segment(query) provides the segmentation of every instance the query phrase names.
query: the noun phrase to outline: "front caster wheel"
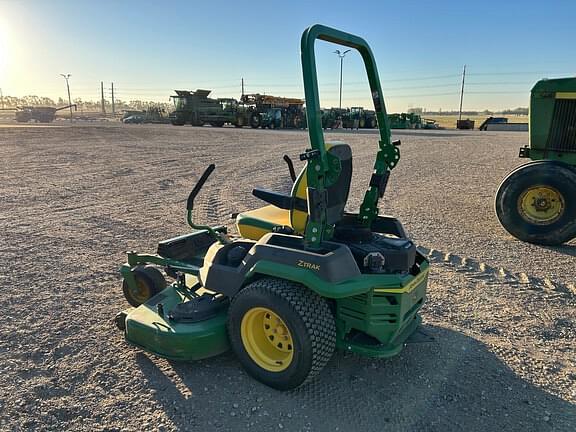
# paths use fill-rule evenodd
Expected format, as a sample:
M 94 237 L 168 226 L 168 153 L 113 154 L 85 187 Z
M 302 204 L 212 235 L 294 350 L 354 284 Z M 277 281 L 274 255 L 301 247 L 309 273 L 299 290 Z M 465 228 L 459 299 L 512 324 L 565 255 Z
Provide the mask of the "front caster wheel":
M 125 279 L 123 282 L 123 292 L 126 299 L 131 306 L 137 307 L 144 303 L 152 297 L 166 288 L 166 280 L 159 270 L 152 266 L 137 266 L 131 270 L 136 281 L 136 286 L 131 286 Z
M 334 318 L 325 300 L 304 286 L 287 280 L 267 278 L 252 282 L 235 296 L 229 310 L 228 332 L 232 347 L 241 364 L 249 374 L 266 385 L 281 390 L 293 389 L 305 383 L 319 373 L 330 359 L 335 349 L 336 333 Z

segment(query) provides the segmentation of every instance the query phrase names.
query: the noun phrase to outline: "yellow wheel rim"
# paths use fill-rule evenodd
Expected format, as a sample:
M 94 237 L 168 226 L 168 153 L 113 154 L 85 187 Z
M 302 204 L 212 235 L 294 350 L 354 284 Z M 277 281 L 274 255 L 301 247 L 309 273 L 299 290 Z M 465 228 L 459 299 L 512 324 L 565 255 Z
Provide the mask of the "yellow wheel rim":
M 565 206 L 564 196 L 554 188 L 549 186 L 534 186 L 525 190 L 520 196 L 518 200 L 518 209 L 521 216 L 526 220 L 532 223 L 542 225 L 550 224 L 558 220 L 562 216 Z
M 151 296 L 151 290 L 147 283 L 140 278 L 136 277 L 136 288 L 130 289 L 130 293 L 134 301 L 141 304 L 146 302 Z
M 266 370 L 272 372 L 279 372 L 285 370 L 291 363 L 293 358 L 294 348 L 293 340 L 290 331 L 282 319 L 274 312 L 268 308 L 260 307 L 256 307 L 247 311 L 242 319 L 241 326 L 241 337 L 244 347 L 251 358 L 257 365 Z

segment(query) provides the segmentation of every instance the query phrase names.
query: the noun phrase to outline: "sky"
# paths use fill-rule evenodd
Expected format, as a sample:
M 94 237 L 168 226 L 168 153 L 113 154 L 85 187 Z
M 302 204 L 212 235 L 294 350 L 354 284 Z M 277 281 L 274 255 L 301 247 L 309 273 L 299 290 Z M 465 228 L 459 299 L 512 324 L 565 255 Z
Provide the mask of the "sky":
M 530 88 L 540 78 L 576 75 L 576 56 L 574 52 L 576 5 L 574 0 L 522 1 L 378 1 L 301 1 L 297 0 L 203 1 L 19 0 L 0 0 L 0 88 L 5 96 L 35 95 L 66 99 L 66 85 L 60 73 L 71 74 L 70 86 L 73 99 L 100 100 L 100 81 L 104 82 L 106 98 L 110 99 L 110 83 L 114 82 L 116 98 L 126 101 L 137 99 L 167 102 L 174 89 L 211 89 L 215 97 L 240 97 L 242 77 L 247 93 L 263 93 L 289 97 L 304 97 L 299 49 L 301 32 L 311 24 L 320 23 L 362 36 L 369 43 L 376 58 L 388 112 L 398 112 L 417 107 L 442 111 L 458 109 L 463 65 L 467 66 L 463 110 L 502 109 L 528 106 Z M 338 106 L 340 61 L 334 51 L 339 46 L 317 41 L 316 47 L 321 103 L 324 107 Z M 371 106 L 369 91 L 360 55 L 353 50 L 344 58 L 342 106 Z

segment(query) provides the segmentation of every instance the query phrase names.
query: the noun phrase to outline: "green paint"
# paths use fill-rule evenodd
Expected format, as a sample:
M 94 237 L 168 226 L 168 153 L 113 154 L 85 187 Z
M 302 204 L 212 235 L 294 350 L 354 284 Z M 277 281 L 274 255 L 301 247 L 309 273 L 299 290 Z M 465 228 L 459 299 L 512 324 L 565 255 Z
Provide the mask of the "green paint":
M 357 50 L 362 56 L 367 74 L 380 134 L 379 149 L 374 167 L 374 174 L 381 175 L 395 166 L 399 159 L 399 151 L 391 142 L 389 123 L 375 60 L 371 50 L 366 41 L 360 37 L 321 25 L 314 25 L 305 30 L 301 39 L 301 53 L 306 103 L 307 122 L 311 148 L 319 151 L 319 156 L 308 161 L 307 178 L 309 188 L 315 188 L 319 191 L 324 191 L 327 185 L 326 180 L 334 169 L 327 156 L 322 126 L 322 112 L 320 107 L 314 46 L 316 39 L 322 40 L 346 46 Z M 311 248 L 319 248 L 322 240 L 329 240 L 333 229 L 326 224 L 326 213 L 324 212 L 319 221 L 309 221 L 305 233 L 305 241 Z M 369 226 L 378 213 L 377 207 L 379 198 L 377 187 L 369 186 L 360 209 L 360 218 L 365 225 Z
M 175 323 L 167 318 L 167 315 L 173 307 L 187 299 L 184 293 L 174 283 L 144 304 L 129 311 L 126 318 L 126 325 L 125 338 L 131 343 L 145 350 L 166 358 L 174 360 L 197 360 L 214 356 L 227 351 L 229 347 L 226 329 L 227 312 L 223 311 L 213 318 L 195 323 Z M 158 315 L 157 303 L 162 303 L 164 311 L 164 316 Z
M 290 280 L 300 283 L 334 303 L 337 329 L 337 348 L 375 357 L 388 357 L 396 354 L 402 349 L 404 342 L 421 321 L 418 312 L 425 300 L 429 263 L 421 256 L 421 273 L 415 277 L 409 274 L 365 274 L 337 283 L 330 283 L 320 279 L 314 270 L 261 260 L 247 273 L 245 284 L 263 275 Z M 380 135 L 373 173 L 379 177 L 397 166 L 400 156 L 398 149 L 391 142 L 389 123 L 374 58 L 368 45 L 362 38 L 316 24 L 305 31 L 301 40 L 302 63 L 311 149 L 319 153 L 307 161 L 307 178 L 309 190 L 314 189 L 321 192 L 336 182 L 342 168 L 338 158 L 327 152 L 322 131 L 322 115 L 319 104 L 314 48 L 315 39 L 320 39 L 357 49 L 363 58 L 367 72 Z M 180 278 L 161 293 L 127 314 L 125 336 L 128 341 L 146 350 L 170 359 L 193 360 L 216 355 L 229 349 L 225 327 L 226 311 L 209 320 L 191 324 L 173 323 L 158 312 L 158 303 L 162 303 L 165 315 L 178 303 L 190 298 L 190 291 Z M 203 249 L 189 263 L 149 254 L 128 253 L 128 262 L 119 269 L 129 285 L 137 284 L 131 271 L 135 266 L 149 263 L 190 275 L 197 275 L 207 253 Z M 322 241 L 332 238 L 334 227 L 328 223 L 325 209 L 318 220 L 308 222 L 304 237 L 307 247 L 318 248 Z M 377 186 L 368 186 L 358 217 L 368 227 L 378 214 L 379 192 Z M 189 224 L 211 234 L 215 241 L 227 242 L 223 235 L 226 231 L 221 227 L 214 228 L 193 224 L 191 208 L 187 215 Z M 252 225 L 267 229 L 272 228 L 254 219 Z M 368 336 L 361 339 L 355 338 L 359 331 Z
M 559 79 L 551 79 L 538 81 L 533 87 L 531 92 L 529 122 L 530 122 L 530 144 L 529 157 L 533 160 L 540 160 L 547 159 L 551 160 L 562 161 L 571 165 L 576 165 L 576 133 L 568 134 L 571 138 L 570 146 L 570 150 L 566 151 L 552 151 L 548 149 L 549 145 L 549 137 L 553 128 L 554 114 L 558 98 L 558 93 L 576 93 L 576 78 L 563 78 Z M 567 127 L 574 129 L 574 125 L 567 125 Z

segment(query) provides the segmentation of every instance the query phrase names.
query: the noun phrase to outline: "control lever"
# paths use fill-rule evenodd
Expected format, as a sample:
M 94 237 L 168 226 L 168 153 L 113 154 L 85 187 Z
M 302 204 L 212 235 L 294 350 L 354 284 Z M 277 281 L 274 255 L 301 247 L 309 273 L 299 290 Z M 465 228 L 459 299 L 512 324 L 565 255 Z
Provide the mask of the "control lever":
M 207 180 L 210 175 L 215 169 L 215 164 L 210 164 L 205 171 L 189 195 L 187 202 L 187 210 L 190 211 L 193 209 L 193 204 L 194 200 Z
M 291 159 L 288 155 L 284 155 L 283 158 L 283 160 L 287 163 L 290 175 L 290 176 L 293 182 L 297 181 L 296 180 L 296 176 L 293 163 Z

